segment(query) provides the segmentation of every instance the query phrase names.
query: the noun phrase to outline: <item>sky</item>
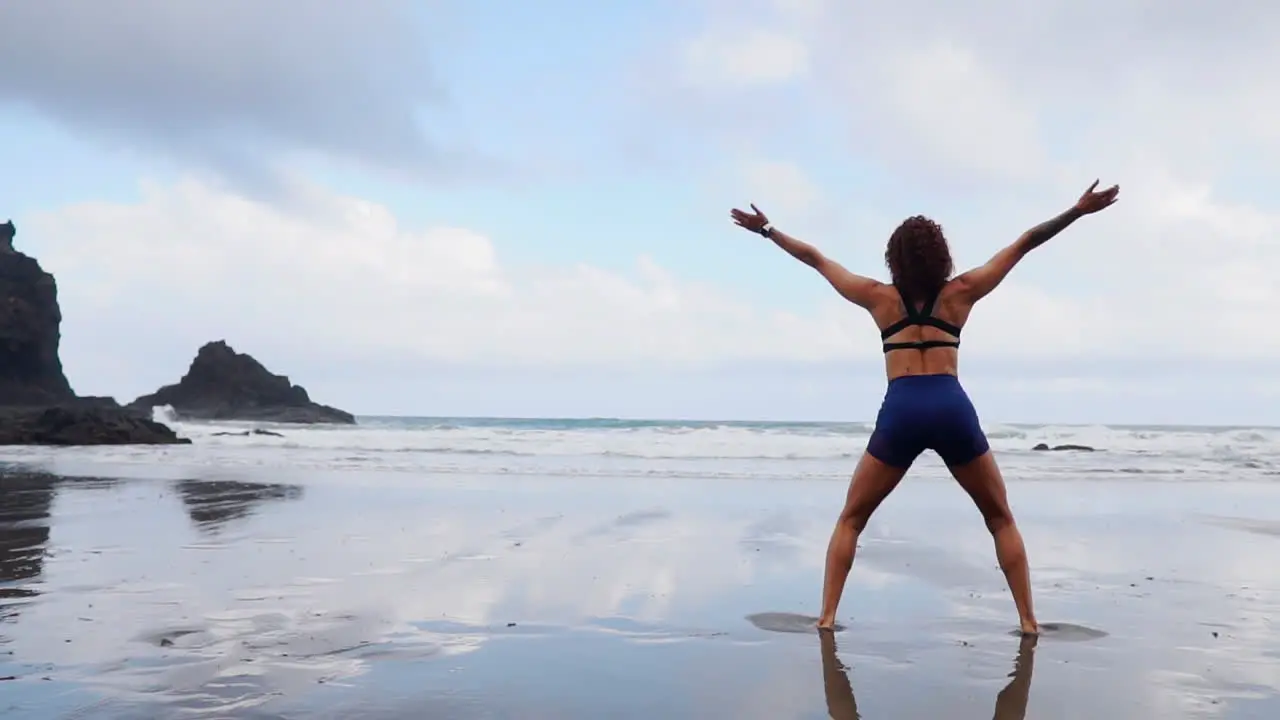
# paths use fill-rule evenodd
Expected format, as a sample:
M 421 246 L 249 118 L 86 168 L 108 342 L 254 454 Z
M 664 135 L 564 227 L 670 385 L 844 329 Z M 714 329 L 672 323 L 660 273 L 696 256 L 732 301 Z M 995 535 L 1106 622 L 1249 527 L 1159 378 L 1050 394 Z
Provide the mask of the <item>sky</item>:
M 923 212 L 944 226 L 960 270 L 979 264 L 1026 229 L 1068 208 L 1094 179 L 1122 186 L 1120 203 L 1075 225 L 1033 254 L 970 316 L 961 353 L 961 377 L 985 420 L 1001 422 L 1279 424 L 1280 295 L 1271 279 L 1280 262 L 1279 88 L 1265 68 L 1280 66 L 1280 5 L 1127 0 L 851 3 L 834 0 L 675 0 L 513 3 L 490 0 L 226 0 L 215 5 L 151 0 L 48 1 L 0 4 L 0 132 L 7 139 L 0 208 L 19 228 L 15 245 L 56 275 L 63 316 L 61 360 L 76 392 L 128 400 L 179 379 L 201 343 L 221 338 L 306 387 L 315 399 L 359 414 L 872 420 L 884 391 L 883 358 L 870 316 L 839 298 L 813 271 L 728 220 L 728 210 L 755 202 L 778 227 L 817 246 L 855 271 L 884 279 L 883 244 L 903 217 Z

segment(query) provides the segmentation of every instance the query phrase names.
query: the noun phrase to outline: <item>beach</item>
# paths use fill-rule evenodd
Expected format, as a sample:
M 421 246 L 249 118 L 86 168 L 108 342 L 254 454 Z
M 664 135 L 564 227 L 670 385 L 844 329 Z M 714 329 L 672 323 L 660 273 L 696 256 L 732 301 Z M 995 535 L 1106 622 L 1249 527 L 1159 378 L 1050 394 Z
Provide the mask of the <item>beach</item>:
M 855 718 L 1280 718 L 1280 656 L 1274 619 L 1280 607 L 1280 429 L 988 426 L 1029 551 L 1042 635 L 1033 645 L 1015 636 L 1016 616 L 982 519 L 933 455 L 921 460 L 863 533 L 834 637 L 807 629 L 802 616 L 816 615 L 826 542 L 869 427 L 859 425 L 362 418 L 356 428 L 174 423 L 192 446 L 0 449 L 0 715 L 6 718 Z M 1097 452 L 1034 452 L 1039 443 L 1093 445 Z M 216 434 L 268 427 L 282 437 Z

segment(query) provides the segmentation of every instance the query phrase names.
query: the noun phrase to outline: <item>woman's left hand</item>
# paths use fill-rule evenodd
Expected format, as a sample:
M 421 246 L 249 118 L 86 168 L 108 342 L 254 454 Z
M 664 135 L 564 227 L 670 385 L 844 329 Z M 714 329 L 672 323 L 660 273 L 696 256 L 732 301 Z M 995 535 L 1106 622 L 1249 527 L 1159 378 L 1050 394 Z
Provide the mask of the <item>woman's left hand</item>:
M 760 233 L 769 223 L 768 218 L 753 203 L 750 206 L 753 212 L 749 213 L 736 208 L 731 210 L 731 216 L 737 225 L 753 232 Z

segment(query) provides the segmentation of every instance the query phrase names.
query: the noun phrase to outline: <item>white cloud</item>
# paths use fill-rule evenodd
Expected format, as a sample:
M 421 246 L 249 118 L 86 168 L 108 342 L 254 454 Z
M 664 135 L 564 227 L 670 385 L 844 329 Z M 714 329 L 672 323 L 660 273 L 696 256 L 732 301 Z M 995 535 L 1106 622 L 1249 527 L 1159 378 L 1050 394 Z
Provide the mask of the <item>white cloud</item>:
M 1042 161 L 1035 113 L 1015 97 L 1012 91 L 972 50 L 949 43 L 939 43 L 888 67 L 886 107 L 899 115 L 909 131 L 925 142 L 916 152 L 924 152 L 970 171 L 1014 178 L 1023 178 L 1034 174 Z
M 252 353 L 292 346 L 327 348 L 336 355 L 374 357 L 387 354 L 437 360 L 543 363 L 604 362 L 698 363 L 743 357 L 812 360 L 847 356 L 855 349 L 847 324 L 851 315 L 834 301 L 804 318 L 754 307 L 716 287 L 679 278 L 645 257 L 638 258 L 633 272 L 625 275 L 584 264 L 541 270 L 503 266 L 490 239 L 462 228 L 403 228 L 386 206 L 310 188 L 303 208 L 286 210 L 190 180 L 168 187 L 148 185 L 136 205 L 86 201 L 28 219 L 22 235 L 40 238 L 39 260 L 58 278 L 64 317 L 63 342 L 100 361 L 139 351 L 119 343 L 115 333 L 146 334 L 148 347 L 168 342 L 188 345 L 177 356 L 190 355 L 197 342 L 222 337 Z
M 803 215 L 814 211 L 824 199 L 822 191 L 796 163 L 756 159 L 743 164 L 742 173 L 751 196 L 760 198 L 769 197 L 770 207 L 766 214 L 776 208 L 779 212 L 795 215 Z
M 803 41 L 786 33 L 764 28 L 749 28 L 744 30 L 720 29 L 697 38 L 687 45 L 684 52 L 686 80 L 694 85 L 710 88 L 730 89 L 782 83 L 804 75 L 808 71 L 809 59 L 807 49 Z

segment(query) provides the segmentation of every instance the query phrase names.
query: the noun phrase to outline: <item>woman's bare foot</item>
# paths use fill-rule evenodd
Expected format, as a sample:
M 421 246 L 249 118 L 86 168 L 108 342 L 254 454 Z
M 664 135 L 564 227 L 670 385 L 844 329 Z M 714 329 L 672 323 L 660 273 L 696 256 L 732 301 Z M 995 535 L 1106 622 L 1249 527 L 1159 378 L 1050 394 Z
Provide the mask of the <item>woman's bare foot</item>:
M 1039 632 L 1038 624 L 1034 621 L 1021 621 L 1020 626 L 1021 632 L 1023 636 L 1037 636 Z
M 822 630 L 833 630 L 835 626 L 835 621 L 833 617 L 831 618 L 819 618 L 816 624 L 817 629 Z

